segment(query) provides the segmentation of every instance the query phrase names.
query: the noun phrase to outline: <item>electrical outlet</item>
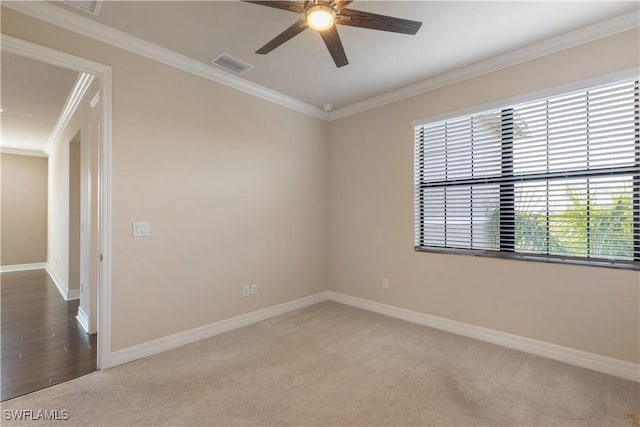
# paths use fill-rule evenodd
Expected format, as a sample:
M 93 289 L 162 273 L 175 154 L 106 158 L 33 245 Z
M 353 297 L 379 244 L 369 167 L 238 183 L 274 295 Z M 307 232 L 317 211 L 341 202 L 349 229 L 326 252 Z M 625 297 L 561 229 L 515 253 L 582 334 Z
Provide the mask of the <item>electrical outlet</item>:
M 250 285 L 244 285 L 243 288 L 243 297 L 248 297 L 250 294 Z
M 386 278 L 382 278 L 382 288 L 384 289 L 388 289 L 389 287 L 389 280 Z
M 138 237 L 149 236 L 150 234 L 150 226 L 148 222 L 133 222 L 132 227 L 132 236 L 134 237 Z
M 258 286 L 255 282 L 254 284 L 251 284 L 251 295 L 256 295 L 258 291 Z

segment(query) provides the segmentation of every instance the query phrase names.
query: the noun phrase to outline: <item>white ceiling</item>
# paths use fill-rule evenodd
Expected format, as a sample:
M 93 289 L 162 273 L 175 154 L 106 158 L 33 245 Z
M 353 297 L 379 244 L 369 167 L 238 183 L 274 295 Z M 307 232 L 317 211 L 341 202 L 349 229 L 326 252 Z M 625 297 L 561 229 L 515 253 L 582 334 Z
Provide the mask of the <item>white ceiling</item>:
M 417 35 L 413 36 L 342 26 L 338 28 L 350 64 L 337 69 L 318 34 L 309 29 L 267 55 L 256 55 L 255 51 L 298 19 L 295 13 L 237 1 L 107 1 L 102 3 L 98 17 L 57 2 L 62 8 L 207 64 L 223 51 L 255 66 L 240 77 L 317 107 L 329 102 L 339 109 L 406 86 L 591 25 L 639 10 L 639 2 L 593 1 L 492 1 L 375 1 L 355 0 L 348 8 L 422 21 L 423 25 Z
M 60 2 L 3 2 L 3 6 L 11 7 L 79 32 L 143 54 L 315 116 L 329 119 L 338 118 L 436 86 L 540 54 L 638 26 L 640 2 L 592 1 L 549 2 L 539 1 L 464 2 L 458 1 L 375 1 L 355 0 L 348 8 L 422 21 L 423 25 L 417 35 L 413 36 L 341 26 L 339 30 L 350 64 L 341 68 L 336 68 L 320 37 L 309 29 L 265 56 L 252 53 L 299 18 L 294 13 L 237 1 L 106 1 L 99 5 L 98 17 Z M 1 146 L 39 151 L 44 149 L 79 73 L 2 52 Z M 255 66 L 241 77 L 208 64 L 223 51 Z M 122 32 L 177 53 L 176 57 L 168 60 L 165 51 L 131 39 L 122 45 Z M 327 103 L 335 105 L 331 117 L 322 114 L 320 107 Z M 180 55 L 193 62 L 184 67 Z
M 43 152 L 53 132 L 61 112 L 78 76 L 77 72 L 2 51 L 1 56 L 1 104 L 2 108 L 1 119 L 1 147 Z

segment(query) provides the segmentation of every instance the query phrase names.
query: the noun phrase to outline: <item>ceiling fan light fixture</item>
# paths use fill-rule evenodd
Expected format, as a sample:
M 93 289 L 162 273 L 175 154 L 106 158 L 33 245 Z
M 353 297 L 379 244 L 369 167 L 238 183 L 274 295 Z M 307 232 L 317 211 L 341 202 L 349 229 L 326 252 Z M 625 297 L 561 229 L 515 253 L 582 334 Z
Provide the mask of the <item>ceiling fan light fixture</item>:
M 336 13 L 334 9 L 328 5 L 322 4 L 317 4 L 312 6 L 307 10 L 306 15 L 307 24 L 313 29 L 319 31 L 323 31 L 329 29 L 335 25 Z
M 303 1 L 283 0 L 243 0 L 246 2 L 288 11 L 298 14 L 299 19 L 254 53 L 262 55 L 269 53 L 309 28 L 316 30 L 327 48 L 335 64 L 339 68 L 349 64 L 346 54 L 336 27 L 337 24 L 368 29 L 413 35 L 420 29 L 422 22 L 362 11 L 347 8 L 353 0 L 307 0 Z

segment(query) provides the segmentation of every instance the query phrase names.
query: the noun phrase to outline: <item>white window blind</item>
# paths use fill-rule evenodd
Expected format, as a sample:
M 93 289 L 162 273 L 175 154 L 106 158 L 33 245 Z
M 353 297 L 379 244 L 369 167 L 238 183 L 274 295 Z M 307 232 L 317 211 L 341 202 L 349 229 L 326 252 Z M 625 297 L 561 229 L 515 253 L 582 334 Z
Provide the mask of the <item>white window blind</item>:
M 638 80 L 621 82 L 415 127 L 415 249 L 601 264 L 640 268 L 640 109 Z

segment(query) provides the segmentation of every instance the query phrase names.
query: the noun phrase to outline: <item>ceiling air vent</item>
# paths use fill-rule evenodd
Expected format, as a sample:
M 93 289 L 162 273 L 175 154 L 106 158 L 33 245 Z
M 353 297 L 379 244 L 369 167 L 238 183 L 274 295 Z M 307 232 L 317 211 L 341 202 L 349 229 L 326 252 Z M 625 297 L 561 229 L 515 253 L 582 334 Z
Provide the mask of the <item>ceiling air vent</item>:
M 229 55 L 225 53 L 220 53 L 211 63 L 221 67 L 227 70 L 237 74 L 242 74 L 254 67 L 247 63 Z
M 93 15 L 98 16 L 103 0 L 90 1 L 78 0 L 65 0 L 65 3 L 76 8 Z

